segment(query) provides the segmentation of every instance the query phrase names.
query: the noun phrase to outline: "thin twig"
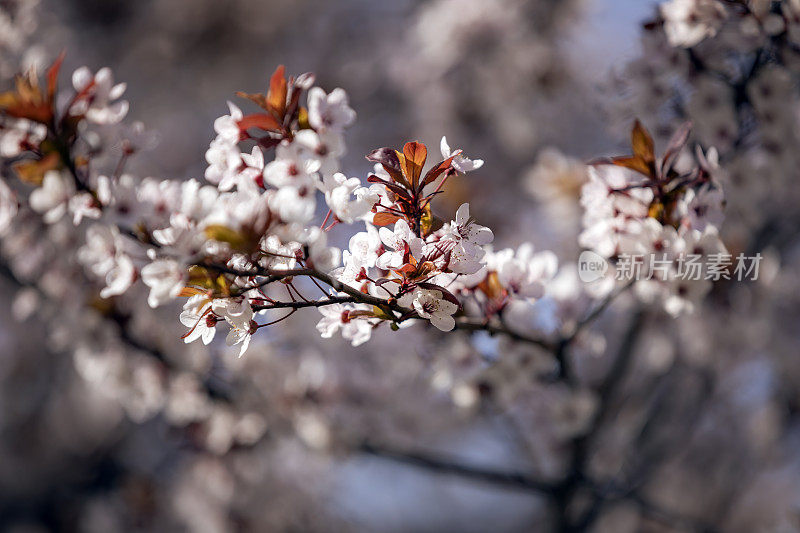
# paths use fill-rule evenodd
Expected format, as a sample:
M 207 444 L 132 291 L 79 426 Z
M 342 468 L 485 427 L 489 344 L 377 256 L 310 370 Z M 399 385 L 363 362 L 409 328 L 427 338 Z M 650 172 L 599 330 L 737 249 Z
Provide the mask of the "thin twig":
M 265 305 L 253 305 L 252 307 L 254 311 L 278 309 L 297 309 L 315 307 L 322 307 L 335 304 L 348 303 L 358 303 L 353 297 L 347 296 L 331 296 L 326 298 L 314 301 L 312 300 L 288 302 L 276 302 Z

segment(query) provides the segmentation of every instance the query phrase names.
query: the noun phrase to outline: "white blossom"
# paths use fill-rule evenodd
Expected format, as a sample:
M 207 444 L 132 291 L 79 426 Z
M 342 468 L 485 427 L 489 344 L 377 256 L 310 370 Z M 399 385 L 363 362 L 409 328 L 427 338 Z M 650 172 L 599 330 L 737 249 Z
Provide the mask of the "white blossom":
M 368 214 L 374 205 L 380 201 L 377 193 L 366 187 L 362 187 L 360 179 L 355 177 L 349 179 L 343 174 L 337 173 L 330 177 L 325 177 L 322 185 L 326 201 L 335 216 L 341 221 L 347 223 L 352 223 Z
M 157 259 L 142 268 L 141 272 L 142 280 L 150 289 L 148 300 L 148 304 L 154 308 L 159 306 L 178 296 L 186 281 L 186 270 L 181 264 L 174 260 L 168 259 Z
M 405 220 L 398 220 L 395 224 L 394 231 L 382 226 L 379 230 L 379 235 L 383 244 L 390 249 L 386 251 L 376 260 L 376 266 L 382 269 L 398 268 L 403 265 L 407 246 L 409 252 L 415 257 L 421 257 L 423 252 L 424 242 L 412 232 L 408 224 Z
M 0 131 L 0 156 L 7 158 L 12 158 L 18 156 L 29 146 L 37 146 L 47 135 L 46 127 L 42 124 L 35 123 L 25 119 L 8 120 Z
M 189 298 L 185 304 L 179 318 L 182 324 L 190 328 L 184 337 L 184 342 L 189 343 L 201 338 L 203 344 L 207 345 L 214 339 L 217 324 L 220 319 L 211 309 L 211 303 L 204 295 L 196 295 Z
M 276 188 L 288 187 L 312 187 L 315 181 L 314 176 L 321 166 L 321 161 L 304 146 L 298 143 L 283 141 L 276 149 L 275 160 L 266 165 L 263 173 L 265 181 Z
M 72 80 L 74 89 L 85 97 L 78 99 L 71 109 L 72 114 L 76 115 L 85 114 L 88 121 L 104 125 L 119 123 L 127 114 L 129 106 L 128 101 L 118 100 L 124 93 L 126 89 L 126 83 L 114 84 L 113 72 L 108 68 L 102 68 L 93 75 L 87 67 L 81 67 L 73 73 Z
M 87 192 L 82 192 L 71 197 L 69 203 L 69 210 L 73 216 L 73 224 L 76 226 L 82 222 L 83 218 L 96 219 L 100 218 L 102 214 L 99 204 L 93 196 Z
M 319 228 L 315 227 L 309 229 L 305 239 L 308 245 L 310 263 L 320 271 L 327 273 L 339 266 L 341 258 L 341 252 L 338 248 L 327 245 L 327 234 Z
M 4 235 L 9 229 L 18 211 L 18 201 L 16 195 L 6 184 L 4 180 L 0 180 L 0 235 Z
M 30 196 L 30 202 L 31 208 L 38 212 L 43 214 L 44 221 L 51 224 L 57 222 L 66 213 L 72 197 L 75 191 L 75 186 L 72 180 L 61 172 L 55 170 L 46 172 L 41 186 L 32 192 Z
M 322 338 L 331 338 L 337 331 L 341 330 L 343 338 L 350 340 L 353 346 L 358 346 L 366 342 L 370 339 L 373 327 L 369 321 L 360 317 L 350 317 L 353 312 L 359 310 L 365 310 L 363 306 L 360 307 L 352 304 L 338 304 L 338 303 L 320 307 L 319 310 L 322 316 L 316 327 Z
M 416 288 L 412 293 L 408 293 L 399 299 L 398 302 L 401 306 L 413 308 L 421 317 L 429 320 L 433 326 L 442 331 L 451 331 L 455 326 L 455 321 L 452 315 L 458 311 L 459 306 L 443 297 L 442 291 Z
M 241 357 L 248 349 L 252 336 L 255 331 L 255 326 L 253 321 L 242 327 L 233 326 L 226 337 L 226 344 L 230 346 L 240 345 L 239 357 Z
M 483 266 L 481 261 L 485 253 L 484 246 L 492 242 L 494 237 L 492 232 L 489 228 L 478 225 L 469 215 L 469 204 L 464 203 L 457 210 L 455 220 L 443 227 L 443 241 L 448 239 L 454 241 L 454 246 L 450 251 L 449 271 L 464 274 L 474 274 Z
M 693 229 L 702 231 L 708 226 L 720 227 L 724 218 L 723 212 L 724 196 L 720 187 L 707 184 L 698 189 L 689 189 L 677 204 L 678 213 L 684 220 L 684 224 Z
M 671 46 L 692 47 L 707 38 L 715 36 L 727 16 L 723 5 L 717 0 L 670 0 L 660 6 L 661 13 L 665 20 L 665 31 Z
M 340 131 L 349 126 L 355 121 L 356 113 L 350 108 L 346 92 L 340 88 L 335 89 L 326 95 L 323 89 L 313 86 L 308 93 L 308 106 L 309 122 L 311 126 L 320 131 L 330 130 Z
M 555 276 L 557 268 L 557 258 L 552 252 L 546 251 L 535 253 L 532 244 L 526 243 L 519 247 L 516 251 L 510 248 L 494 253 L 489 266 L 496 270 L 500 283 L 513 294 L 525 298 L 540 298 L 544 295 L 546 284 Z
M 444 135 L 440 142 L 440 150 L 443 158 L 446 159 L 453 157 L 452 166 L 459 172 L 466 173 L 477 169 L 483 166 L 484 162 L 482 159 L 471 159 L 465 156 L 460 149 L 452 150 L 447 142 L 446 138 Z
M 205 155 L 206 160 L 209 164 L 205 172 L 205 179 L 214 184 L 225 184 L 221 190 L 229 190 L 234 182 L 242 162 L 242 158 L 238 148 L 222 137 L 217 137 L 212 142 Z
M 293 140 L 293 143 L 318 162 L 319 166 L 317 171 L 324 177 L 331 175 L 339 170 L 339 162 L 345 151 L 345 144 L 341 133 L 334 130 L 325 130 L 318 132 L 309 129 L 298 131 Z
M 106 274 L 105 278 L 106 286 L 101 290 L 100 294 L 101 298 L 106 298 L 123 294 L 132 286 L 136 279 L 137 272 L 134 263 L 128 255 L 122 254 L 117 254 L 114 259 L 114 264 Z
M 382 242 L 378 231 L 374 226 L 367 224 L 367 232 L 358 232 L 351 237 L 348 244 L 350 254 L 352 254 L 353 262 L 360 267 L 370 268 L 374 267 L 379 256 L 379 252 Z
M 284 222 L 295 222 L 303 224 L 309 222 L 315 213 L 316 205 L 316 201 L 314 197 L 313 190 L 303 190 L 292 187 L 282 187 L 274 194 L 269 198 L 269 205 L 272 210 L 279 215 Z

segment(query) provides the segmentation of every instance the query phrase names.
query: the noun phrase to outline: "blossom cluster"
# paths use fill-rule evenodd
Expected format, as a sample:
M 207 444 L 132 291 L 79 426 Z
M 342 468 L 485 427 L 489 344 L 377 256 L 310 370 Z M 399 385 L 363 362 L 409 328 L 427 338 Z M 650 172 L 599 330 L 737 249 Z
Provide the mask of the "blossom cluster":
M 743 2 L 726 2 L 719 0 L 671 0 L 660 5 L 660 13 L 663 18 L 665 34 L 672 46 L 690 48 L 719 33 L 729 18 L 737 19 L 743 33 L 751 38 L 759 35 L 776 36 L 785 33 L 790 41 L 796 43 L 800 40 L 800 18 L 800 4 L 793 0 L 774 2 L 770 0 L 759 0 Z
M 548 251 L 535 253 L 531 244 L 494 251 L 492 230 L 477 223 L 464 203 L 449 222 L 434 215 L 433 203 L 451 178 L 480 168 L 484 161 L 470 159 L 441 137 L 441 160 L 426 170 L 427 146 L 414 140 L 400 150 L 377 148 L 366 157 L 375 165 L 365 182 L 338 172 L 345 146 L 343 133 L 356 119 L 343 89 L 325 93 L 310 74 L 287 78 L 282 65 L 272 74 L 266 94 L 238 94 L 261 109 L 248 115 L 229 101 L 229 113 L 214 121 L 216 136 L 206 153 L 205 184 L 193 179 L 183 182 L 147 178 L 140 180 L 124 172 L 125 161 L 151 141 L 140 125 L 135 125 L 120 145 L 120 160 L 112 174 L 98 173 L 91 162 L 103 148 L 92 146 L 88 125 L 118 125 L 128 112 L 124 84 L 115 84 L 109 68 L 93 74 L 84 66 L 72 75 L 73 90 L 62 109 L 56 103 L 60 59 L 48 70 L 44 88 L 33 73 L 18 77 L 16 90 L 3 95 L 3 156 L 17 159 L 13 165 L 20 180 L 32 186 L 28 206 L 50 225 L 69 215 L 76 227 L 89 220 L 77 258 L 98 281 L 100 298 L 120 297 L 140 281 L 149 289 L 147 303 L 154 308 L 180 297 L 186 298 L 179 320 L 188 328 L 183 340 L 212 343 L 219 325 L 227 326 L 227 343 L 246 351 L 253 333 L 306 307 L 317 307 L 323 316 L 316 327 L 324 338 L 339 331 L 356 346 L 370 339 L 373 330 L 385 323 L 395 330 L 419 318 L 446 332 L 457 327 L 457 316 L 467 328 L 498 319 L 516 330 L 530 330 L 536 304 L 557 272 L 557 257 Z M 685 144 L 689 129 L 680 130 L 661 160 L 656 160 L 650 135 L 637 122 L 633 134 L 634 155 L 592 166 L 581 200 L 586 211 L 581 244 L 609 258 L 621 253 L 710 253 L 724 250 L 715 230 L 721 219 L 722 196 L 712 177 L 716 162 L 698 151 L 698 164 L 679 172 L 676 161 Z M 638 283 L 638 292 L 650 301 L 658 297 L 672 314 L 691 309 L 708 288 L 707 283 L 689 284 L 674 277 L 661 283 Z M 344 252 L 328 242 L 328 230 L 340 224 L 363 224 L 365 229 L 352 235 Z M 17 192 L 2 183 L 0 220 L 9 225 L 19 205 Z M 323 295 L 312 300 L 303 294 L 311 282 Z M 277 310 L 285 310 L 280 319 L 259 320 Z M 328 214 L 319 213 L 320 198 Z
M 642 256 L 656 256 L 666 267 L 657 277 L 644 273 L 645 280 L 636 284 L 635 289 L 643 300 L 663 302 L 664 308 L 673 315 L 692 309 L 711 288 L 709 279 L 682 276 L 679 268 L 689 256 L 707 257 L 727 252 L 718 234 L 718 229 L 723 217 L 723 198 L 721 186 L 714 176 L 719 173 L 716 153 L 712 148 L 706 156 L 698 147 L 693 161 L 678 160 L 690 134 L 688 124 L 678 131 L 661 157 L 656 159 L 653 139 L 638 121 L 632 131 L 633 155 L 599 161 L 589 169 L 589 179 L 582 189 L 581 203 L 584 207 L 584 230 L 580 236 L 581 245 L 607 258 Z M 655 268 L 651 263 L 645 263 L 642 268 Z
M 717 176 L 727 192 L 736 189 L 737 193 L 726 196 L 726 223 L 722 232 L 726 243 L 745 243 L 754 227 L 791 207 L 797 196 L 794 175 L 798 162 L 796 147 L 798 139 L 797 130 L 796 57 L 800 4 L 792 0 L 777 2 L 755 1 L 728 2 L 717 0 L 672 0 L 662 4 L 656 16 L 645 25 L 642 40 L 644 54 L 623 69 L 613 89 L 618 108 L 612 113 L 626 123 L 635 115 L 647 123 L 658 139 L 666 141 L 669 133 L 689 119 L 693 124 L 693 140 L 704 147 L 716 147 L 720 164 L 725 170 Z M 765 203 L 774 206 L 765 210 Z
M 423 173 L 428 154 L 424 143 L 408 142 L 401 151 L 381 147 L 367 156 L 376 165 L 366 184 L 339 172 L 339 160 L 345 151 L 343 133 L 356 117 L 342 88 L 326 94 L 309 74 L 287 79 L 282 66 L 273 73 L 267 94 L 239 94 L 262 109 L 246 116 L 239 107 L 229 102 L 230 113 L 214 121 L 216 135 L 207 152 L 206 182 L 139 179 L 124 172 L 124 162 L 150 140 L 138 124 L 120 145 L 120 160 L 113 174 L 100 174 L 91 163 L 101 147 L 92 147 L 89 125 L 118 125 L 128 112 L 124 84 L 115 84 L 109 68 L 92 74 L 85 66 L 72 76 L 73 89 L 63 110 L 56 105 L 60 59 L 48 70 L 44 88 L 33 73 L 18 77 L 16 90 L 3 95 L 3 156 L 15 159 L 14 168 L 21 182 L 31 185 L 27 207 L 52 226 L 68 216 L 76 227 L 85 227 L 85 240 L 76 257 L 100 283 L 100 298 L 120 297 L 140 281 L 150 290 L 146 302 L 155 308 L 179 297 L 187 297 L 179 320 L 188 328 L 183 340 L 211 343 L 219 324 L 228 326 L 227 342 L 246 350 L 254 332 L 275 321 L 259 323 L 256 317 L 287 308 L 288 316 L 303 307 L 318 307 L 323 316 L 317 327 L 325 338 L 339 330 L 356 345 L 365 342 L 381 323 L 401 328 L 414 318 L 427 320 L 440 330 L 453 330 L 464 298 L 481 307 L 487 318 L 501 309 L 510 295 L 532 300 L 543 295 L 542 280 L 554 274 L 555 258 L 533 256 L 529 249 L 488 251 L 494 234 L 471 218 L 468 203 L 461 206 L 450 223 L 433 215 L 432 204 L 450 178 L 479 168 L 483 161 L 470 159 L 441 139 L 442 160 Z M 344 253 L 328 243 L 328 231 L 337 224 L 364 224 L 365 230 L 353 234 Z M 19 192 L 2 183 L 2 218 L 6 230 L 21 206 Z M 309 300 L 294 278 L 308 278 L 324 293 L 320 299 Z M 318 200 L 322 198 L 328 214 L 318 223 Z

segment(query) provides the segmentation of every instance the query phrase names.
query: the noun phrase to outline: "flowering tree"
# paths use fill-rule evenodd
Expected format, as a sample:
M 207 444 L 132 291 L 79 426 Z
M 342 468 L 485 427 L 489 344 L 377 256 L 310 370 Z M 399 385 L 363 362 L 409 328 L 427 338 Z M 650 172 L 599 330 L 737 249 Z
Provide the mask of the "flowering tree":
M 376 165 L 368 186 L 337 171 L 344 148 L 343 131 L 356 119 L 342 88 L 327 94 L 307 74 L 287 80 L 282 65 L 272 75 L 267 94 L 243 94 L 262 110 L 245 116 L 235 105 L 214 123 L 217 135 L 206 154 L 208 187 L 193 179 L 183 183 L 137 179 L 124 173 L 125 161 L 138 152 L 140 140 L 123 135 L 115 168 L 106 175 L 94 161 L 104 153 L 87 139 L 92 125 L 118 125 L 128 110 L 123 84 L 115 84 L 108 68 L 94 75 L 83 67 L 72 76 L 74 90 L 62 112 L 55 106 L 61 58 L 49 68 L 43 88 L 32 72 L 16 79 L 16 89 L 3 95 L 5 155 L 21 183 L 34 186 L 25 203 L 20 192 L 3 185 L 5 231 L 28 210 L 40 214 L 43 224 L 57 224 L 67 215 L 77 229 L 86 226 L 85 244 L 77 250 L 77 259 L 104 284 L 98 294 L 103 299 L 125 295 L 138 279 L 149 288 L 148 303 L 153 309 L 178 297 L 188 297 L 179 320 L 189 328 L 183 340 L 211 343 L 219 324 L 228 326 L 227 343 L 241 345 L 240 356 L 247 350 L 252 334 L 307 307 L 319 308 L 323 316 L 317 327 L 325 338 L 340 330 L 355 346 L 369 340 L 372 330 L 385 324 L 395 330 L 422 318 L 444 332 L 459 328 L 505 332 L 525 338 L 526 320 L 557 268 L 555 256 L 547 252 L 531 253 L 532 245 L 494 253 L 486 248 L 493 240 L 492 230 L 477 224 L 464 203 L 449 223 L 433 215 L 434 201 L 449 179 L 480 167 L 484 161 L 470 159 L 441 139 L 442 160 L 424 172 L 428 149 L 421 142 L 407 142 L 401 150 L 378 148 L 366 157 Z M 688 128 L 681 129 L 658 160 L 650 136 L 638 122 L 632 133 L 633 155 L 596 163 L 582 198 L 587 213 L 581 243 L 613 258 L 630 251 L 682 253 L 701 249 L 702 255 L 724 249 L 716 236 L 723 200 L 712 177 L 713 167 L 700 152 L 697 165 L 677 171 L 672 165 L 687 141 Z M 663 277 L 664 302 L 675 315 L 707 291 L 707 283 L 696 289 Z M 326 232 L 336 225 L 366 222 L 366 231 L 354 233 L 344 254 L 328 245 Z M 297 286 L 305 278 L 314 283 L 324 296 L 309 300 Z M 319 192 L 329 210 L 319 225 L 313 224 Z M 285 308 L 284 317 L 261 324 L 254 317 Z M 265 150 L 275 150 L 275 159 L 265 164 Z M 240 143 L 253 143 L 251 152 L 240 152 Z M 548 344 L 532 335 L 530 342 Z M 307 107 L 300 104 L 308 90 Z
M 764 236 L 772 226 L 752 227 L 758 210 L 732 177 L 742 166 L 759 165 L 781 184 L 790 174 L 794 119 L 779 108 L 795 96 L 790 60 L 796 6 L 792 3 L 671 0 L 645 28 L 646 54 L 621 77 L 617 92 L 656 135 L 631 116 L 630 155 L 595 159 L 586 166 L 553 153 L 533 173 L 539 176 L 555 165 L 579 176 L 581 259 L 535 250 L 533 242 L 499 250 L 493 247 L 494 234 L 465 202 L 448 214 L 439 207 L 449 188 L 484 166 L 440 137 L 440 157 L 430 157 L 425 143 L 403 140 L 365 155 L 374 169 L 363 177 L 342 174 L 346 129 L 359 127 L 345 90 L 317 87 L 313 74 L 288 75 L 283 65 L 274 70 L 264 93 L 237 93 L 248 111 L 228 102 L 229 113 L 216 119 L 204 179 L 174 180 L 136 177 L 127 166 L 153 146 L 156 138 L 140 123 L 124 123 L 130 107 L 109 69 L 77 68 L 68 89 L 62 78 L 63 53 L 42 73 L 31 69 L 17 75 L 0 100 L 0 225 L 6 276 L 24 288 L 14 305 L 23 314 L 41 313 L 59 350 L 71 352 L 77 372 L 122 405 L 131 420 L 142 422 L 162 413 L 171 425 L 202 435 L 200 447 L 220 456 L 238 448 L 254 449 L 277 434 L 298 435 L 311 448 L 372 454 L 470 478 L 530 490 L 543 498 L 547 523 L 564 532 L 588 529 L 617 501 L 634 506 L 642 518 L 684 530 L 706 530 L 719 524 L 717 517 L 671 510 L 642 490 L 659 453 L 645 449 L 630 472 L 612 473 L 592 463 L 599 435 L 604 431 L 646 331 L 686 316 L 704 316 L 704 300 L 718 281 L 717 298 L 734 298 L 733 282 L 757 277 Z M 346 421 L 335 431 L 336 414 L 316 412 L 300 401 L 292 406 L 266 381 L 280 375 L 280 369 L 246 361 L 280 339 L 277 330 L 312 313 L 321 339 L 340 335 L 356 347 L 368 342 L 412 342 L 438 351 L 443 334 L 493 362 L 459 384 L 452 370 L 438 376 L 457 405 L 470 409 L 484 401 L 511 412 L 528 390 L 551 396 L 563 416 L 546 416 L 541 438 L 569 449 L 533 474 L 486 469 L 405 448 Z M 632 446 L 645 442 L 661 411 L 658 392 L 643 391 L 646 408 Z M 198 377 L 223 354 L 221 365 L 255 365 L 232 381 Z M 309 402 L 333 392 L 306 384 L 292 394 Z M 591 352 L 609 354 L 607 368 L 597 377 L 591 367 Z M 503 368 L 534 380 L 515 389 Z M 608 330 L 597 349 L 595 321 Z M 214 340 L 221 330 L 233 356 Z M 199 474 L 225 478 L 214 465 Z M 544 198 L 538 178 L 531 188 Z M 235 505 L 230 494 L 218 506 Z M 702 368 L 709 383 L 717 376 Z M 794 201 L 788 193 L 776 205 Z

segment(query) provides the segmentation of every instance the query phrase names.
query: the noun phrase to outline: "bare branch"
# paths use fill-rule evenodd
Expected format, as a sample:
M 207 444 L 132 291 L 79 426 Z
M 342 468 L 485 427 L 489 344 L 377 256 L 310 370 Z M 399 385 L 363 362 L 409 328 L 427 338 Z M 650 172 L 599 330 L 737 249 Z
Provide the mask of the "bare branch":
M 466 465 L 462 463 L 425 453 L 405 451 L 372 443 L 365 441 L 358 446 L 358 451 L 363 453 L 445 474 L 452 474 L 474 480 L 539 492 L 546 495 L 552 495 L 558 485 L 549 481 L 545 481 L 524 473 L 509 471 L 500 471 L 472 465 Z

